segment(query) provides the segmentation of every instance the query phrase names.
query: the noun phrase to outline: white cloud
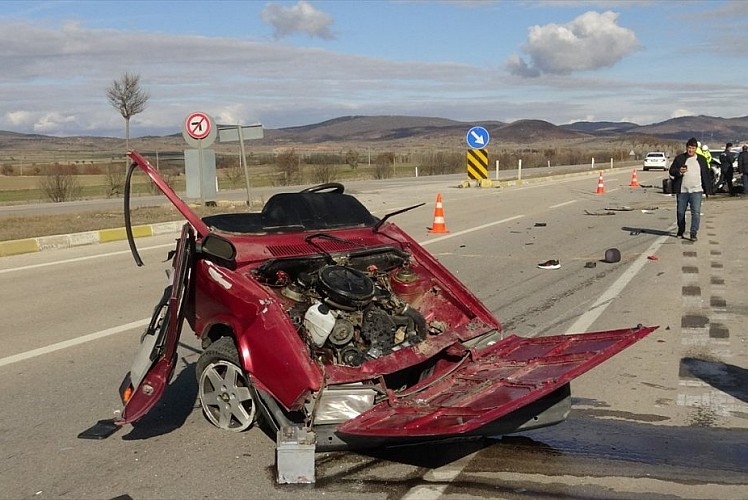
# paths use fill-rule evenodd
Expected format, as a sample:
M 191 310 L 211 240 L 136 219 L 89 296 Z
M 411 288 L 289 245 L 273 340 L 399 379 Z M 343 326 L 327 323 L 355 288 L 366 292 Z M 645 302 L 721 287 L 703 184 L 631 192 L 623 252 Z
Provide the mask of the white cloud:
M 697 114 L 687 109 L 680 108 L 673 111 L 670 116 L 672 118 L 677 118 L 685 116 L 692 116 Z
M 60 131 L 65 129 L 66 125 L 76 125 L 77 130 L 76 117 L 71 115 L 65 115 L 55 112 L 43 114 L 34 124 L 33 128 L 35 132 L 43 134 Z
M 300 0 L 296 5 L 287 8 L 277 4 L 268 4 L 261 13 L 262 20 L 273 27 L 276 38 L 283 38 L 298 33 L 306 34 L 311 37 L 317 37 L 330 40 L 335 38 L 331 30 L 333 22 L 332 17 L 316 9 L 308 1 Z
M 5 117 L 5 121 L 10 124 L 17 127 L 25 127 L 33 123 L 34 118 L 32 113 L 24 111 L 15 111 L 6 113 Z
M 534 77 L 544 73 L 564 75 L 580 71 L 587 71 L 612 66 L 628 55 L 637 50 L 639 46 L 635 33 L 631 30 L 617 25 L 618 14 L 610 11 L 601 13 L 591 11 L 583 14 L 565 25 L 551 24 L 543 26 L 534 25 L 530 28 L 528 38 L 522 49 L 529 57 L 529 63 L 514 54 L 505 61 L 505 67 L 513 74 L 525 77 Z

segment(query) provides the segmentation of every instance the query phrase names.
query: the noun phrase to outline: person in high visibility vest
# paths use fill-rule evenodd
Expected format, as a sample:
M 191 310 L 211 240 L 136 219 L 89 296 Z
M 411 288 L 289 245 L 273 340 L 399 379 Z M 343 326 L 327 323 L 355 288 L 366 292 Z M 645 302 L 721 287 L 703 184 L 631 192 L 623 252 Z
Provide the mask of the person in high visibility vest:
M 707 161 L 707 165 L 710 166 L 711 164 L 711 152 L 710 154 L 708 145 L 702 145 L 700 141 L 698 141 L 698 145 L 696 150 L 696 154 L 703 156 L 706 160 Z

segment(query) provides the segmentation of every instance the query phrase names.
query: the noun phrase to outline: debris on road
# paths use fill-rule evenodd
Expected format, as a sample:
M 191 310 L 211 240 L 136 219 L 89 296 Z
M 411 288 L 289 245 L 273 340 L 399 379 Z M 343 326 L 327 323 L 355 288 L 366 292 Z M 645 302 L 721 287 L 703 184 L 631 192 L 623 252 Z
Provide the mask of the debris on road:
M 621 256 L 620 251 L 616 248 L 608 248 L 605 252 L 603 261 L 609 263 L 615 263 L 621 261 Z
M 600 212 L 602 211 L 591 212 L 587 210 L 584 211 L 586 215 L 593 215 L 597 216 L 608 215 L 615 215 L 615 212 L 611 211 Z

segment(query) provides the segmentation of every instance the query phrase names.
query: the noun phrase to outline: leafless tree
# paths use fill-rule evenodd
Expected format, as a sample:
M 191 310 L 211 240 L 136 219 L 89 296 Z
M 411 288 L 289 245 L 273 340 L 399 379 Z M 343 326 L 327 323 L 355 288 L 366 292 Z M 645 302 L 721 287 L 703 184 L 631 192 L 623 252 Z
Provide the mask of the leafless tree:
M 57 203 L 62 202 L 69 201 L 80 198 L 82 190 L 78 180 L 77 172 L 77 168 L 74 164 L 64 165 L 56 163 L 45 168 L 45 175 L 38 179 L 39 187 L 49 200 Z
M 118 80 L 114 80 L 112 84 L 107 90 L 107 97 L 110 104 L 121 114 L 125 121 L 126 148 L 129 152 L 130 121 L 131 117 L 143 111 L 150 97 L 149 93 L 143 90 L 140 85 L 140 75 L 126 72 Z
M 300 155 L 292 148 L 291 150 L 287 150 L 278 154 L 276 158 L 276 167 L 277 171 L 280 175 L 276 180 L 277 185 L 286 186 L 292 185 L 300 183 L 301 178 Z

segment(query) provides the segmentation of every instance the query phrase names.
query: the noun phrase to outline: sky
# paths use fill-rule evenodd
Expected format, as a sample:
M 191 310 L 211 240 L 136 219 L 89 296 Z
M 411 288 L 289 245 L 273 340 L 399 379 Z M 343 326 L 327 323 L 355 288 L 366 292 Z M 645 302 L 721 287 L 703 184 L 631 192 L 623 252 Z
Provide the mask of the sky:
M 343 116 L 401 115 L 446 118 L 476 125 L 489 121 L 544 120 L 559 125 L 580 121 L 627 121 L 645 125 L 692 114 L 730 118 L 748 115 L 748 1 L 655 1 L 359 0 L 235 1 L 205 0 L 157 1 L 0 0 L 0 130 L 56 136 L 82 135 L 124 137 L 124 118 L 106 99 L 106 90 L 126 73 L 140 76 L 141 88 L 150 95 L 145 110 L 131 118 L 130 137 L 180 133 L 190 112 L 206 112 L 217 124 L 242 125 L 260 124 L 269 129 L 308 125 Z

